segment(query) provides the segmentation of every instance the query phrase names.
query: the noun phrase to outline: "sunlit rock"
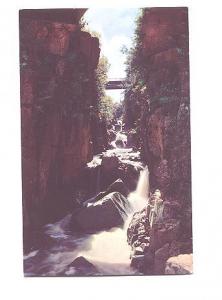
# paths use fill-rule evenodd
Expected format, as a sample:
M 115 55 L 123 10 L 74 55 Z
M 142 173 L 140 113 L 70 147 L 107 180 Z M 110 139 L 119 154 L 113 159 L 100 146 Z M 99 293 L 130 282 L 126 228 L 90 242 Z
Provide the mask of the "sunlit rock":
M 167 261 L 166 263 L 165 274 L 173 275 L 177 275 L 192 274 L 193 270 L 193 255 L 191 254 L 183 254 L 175 257 L 170 257 Z

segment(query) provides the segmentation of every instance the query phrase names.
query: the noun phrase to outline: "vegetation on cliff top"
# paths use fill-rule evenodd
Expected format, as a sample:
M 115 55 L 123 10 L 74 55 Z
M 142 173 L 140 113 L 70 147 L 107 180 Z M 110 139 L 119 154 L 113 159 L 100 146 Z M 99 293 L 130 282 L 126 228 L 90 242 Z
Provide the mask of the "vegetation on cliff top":
M 99 61 L 95 74 L 96 82 L 96 91 L 98 102 L 98 107 L 97 107 L 99 115 L 107 124 L 109 124 L 113 117 L 113 112 L 114 106 L 112 97 L 106 95 L 106 90 L 105 92 L 107 82 L 108 80 L 108 71 L 110 67 L 110 65 L 107 58 L 103 55 L 101 55 Z M 101 47 L 101 34 L 98 32 L 90 29 L 87 22 L 83 18 L 81 21 L 81 30 L 90 33 L 91 36 L 94 37 L 98 38 Z
M 147 66 L 142 50 L 142 41 L 143 37 L 142 28 L 142 22 L 144 14 L 147 9 L 142 9 L 136 21 L 136 27 L 133 39 L 133 46 L 129 49 L 123 47 L 122 51 L 127 54 L 126 67 L 126 87 L 124 100 L 125 112 L 125 121 L 128 128 L 137 128 L 140 121 L 141 103 L 145 103 L 149 104 L 148 88 L 148 84 L 146 80 Z
M 107 75 L 109 67 L 109 64 L 107 58 L 103 55 L 99 58 L 99 62 L 98 66 L 96 70 L 96 80 L 97 96 L 99 101 L 98 104 L 98 108 L 100 117 L 106 121 L 106 123 L 108 123 L 112 120 L 113 114 L 113 102 L 111 97 L 107 95 L 106 94 L 105 90 L 106 84 L 108 80 L 108 75 Z

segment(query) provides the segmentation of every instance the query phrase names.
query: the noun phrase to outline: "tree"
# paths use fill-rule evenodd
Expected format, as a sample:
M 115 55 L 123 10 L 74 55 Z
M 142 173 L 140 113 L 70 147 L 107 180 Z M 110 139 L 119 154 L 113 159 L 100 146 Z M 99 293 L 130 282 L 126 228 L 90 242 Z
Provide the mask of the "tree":
M 141 12 L 136 21 L 136 27 L 133 40 L 133 44 L 131 48 L 127 49 L 123 47 L 122 52 L 127 53 L 126 68 L 126 79 L 127 77 L 124 99 L 124 105 L 125 109 L 124 114 L 125 123 L 128 128 L 135 128 L 138 126 L 138 122 L 140 122 L 140 118 L 142 105 L 140 104 L 145 103 L 149 104 L 148 86 L 146 73 L 148 72 L 147 67 L 146 58 L 143 53 L 142 48 L 143 33 L 142 32 L 142 22 L 144 14 L 147 9 L 142 9 Z
M 99 102 L 99 106 L 98 104 L 99 109 L 99 113 L 101 117 L 102 118 L 108 123 L 110 122 L 113 116 L 113 101 L 111 97 L 107 95 L 106 94 L 106 90 L 105 90 L 107 82 L 108 82 L 108 76 L 107 74 L 110 66 L 107 59 L 104 55 L 102 55 L 99 61 L 99 63 L 96 72 L 96 77 L 97 95 Z
M 113 101 L 112 97 L 106 95 L 102 97 L 99 104 L 99 111 L 102 118 L 106 120 L 106 123 L 108 123 L 112 120 L 113 116 Z

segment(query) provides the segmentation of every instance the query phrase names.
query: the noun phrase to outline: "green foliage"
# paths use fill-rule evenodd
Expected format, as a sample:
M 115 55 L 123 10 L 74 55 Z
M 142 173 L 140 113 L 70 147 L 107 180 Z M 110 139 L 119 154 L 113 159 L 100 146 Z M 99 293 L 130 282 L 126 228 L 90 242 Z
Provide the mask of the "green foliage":
M 99 108 L 100 116 L 104 119 L 105 119 L 108 124 L 112 119 L 113 117 L 113 101 L 111 96 L 106 95 L 102 97 L 99 104 Z
M 105 56 L 101 56 L 99 60 L 99 63 L 96 70 L 96 76 L 97 94 L 99 99 L 103 99 L 101 98 L 105 96 L 105 87 L 108 80 L 108 76 L 107 75 L 109 67 L 109 64 L 107 59 Z
M 124 108 L 123 101 L 119 102 L 121 103 L 114 103 L 113 108 L 113 118 L 115 119 L 119 119 L 123 116 Z
M 108 124 L 111 120 L 113 115 L 113 101 L 111 97 L 106 95 L 105 89 L 108 79 L 107 73 L 108 73 L 109 66 L 110 66 L 106 57 L 105 56 L 101 56 L 99 62 L 96 72 L 96 79 L 97 95 L 99 102 L 99 113 L 102 119 L 103 118 Z
M 123 47 L 122 52 L 127 54 L 126 68 L 127 80 L 125 94 L 125 123 L 130 127 L 139 127 L 139 118 L 144 116 L 144 111 L 149 111 L 152 107 L 156 107 L 173 101 L 178 101 L 181 93 L 180 72 L 182 64 L 183 66 L 185 75 L 185 65 L 189 66 L 188 43 L 188 35 L 175 32 L 168 32 L 166 37 L 162 40 L 172 40 L 171 48 L 177 46 L 175 49 L 177 53 L 172 61 L 163 60 L 164 55 L 159 59 L 155 60 L 155 53 L 148 51 L 149 45 L 147 41 L 144 41 L 145 32 L 144 27 L 148 26 L 148 32 L 150 25 L 147 25 L 146 21 L 149 17 L 149 8 L 141 9 L 141 13 L 136 22 L 136 29 L 134 34 L 133 45 L 130 49 L 126 49 Z M 158 25 L 156 24 L 157 29 L 156 34 L 158 35 Z M 150 44 L 152 40 L 148 38 Z
M 101 45 L 101 34 L 98 32 L 94 30 L 92 30 L 90 29 L 88 24 L 86 20 L 83 18 L 82 17 L 80 24 L 81 31 L 82 31 L 90 33 L 91 36 L 94 37 L 98 38 Z
M 125 113 L 124 111 L 126 125 L 131 128 L 134 127 L 134 128 L 138 126 L 139 119 L 140 115 L 141 105 L 142 102 L 149 103 L 148 86 L 146 81 L 147 69 L 146 59 L 143 54 L 142 49 L 142 42 L 143 38 L 142 27 L 142 22 L 144 14 L 147 9 L 141 9 L 141 12 L 138 17 L 136 21 L 136 29 L 134 35 L 133 41 L 133 45 L 130 49 L 122 48 L 122 52 L 127 54 L 126 69 L 127 78 L 126 85 L 125 95 L 124 99 Z

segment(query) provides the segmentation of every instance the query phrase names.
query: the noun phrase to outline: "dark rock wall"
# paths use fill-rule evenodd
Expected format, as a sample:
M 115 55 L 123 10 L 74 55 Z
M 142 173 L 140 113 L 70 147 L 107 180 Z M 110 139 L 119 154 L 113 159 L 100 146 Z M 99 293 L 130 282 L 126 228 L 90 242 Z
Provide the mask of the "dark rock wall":
M 94 153 L 99 151 L 96 145 L 102 146 L 104 141 L 95 133 L 101 126 L 98 114 L 95 81 L 95 71 L 100 56 L 99 40 L 88 33 L 81 31 L 79 24 L 80 17 L 84 14 L 85 10 L 56 10 L 55 14 L 42 10 L 21 10 L 20 15 L 20 67 L 21 89 L 22 145 L 22 167 L 24 223 L 25 228 L 35 227 L 54 220 L 59 217 L 73 204 L 70 198 L 71 193 L 79 172 L 86 162 L 91 160 Z
M 143 160 L 149 165 L 151 185 L 154 189 L 159 188 L 163 194 L 165 200 L 178 202 L 181 207 L 181 212 L 182 216 L 177 216 L 182 218 L 183 231 L 191 236 L 191 176 L 190 121 L 189 80 L 189 57 L 188 14 L 187 8 L 153 8 L 149 9 L 145 9 L 141 22 L 141 55 L 144 62 L 145 71 L 143 75 L 145 79 L 148 95 L 148 99 L 141 97 L 140 104 L 139 124 L 138 129 L 141 137 L 140 142 Z
M 179 185 L 184 185 L 185 181 L 190 184 L 190 122 L 189 118 L 190 114 L 189 99 L 189 70 L 188 27 L 187 8 L 156 8 L 145 11 L 142 28 L 143 36 L 143 52 L 147 58 L 147 78 L 150 101 L 150 107 L 145 112 L 142 117 L 146 129 L 142 131 L 143 135 L 142 141 L 144 157 L 149 160 L 149 164 L 152 169 L 151 176 L 153 175 L 154 182 L 159 188 L 172 191 L 175 186 L 177 190 Z

